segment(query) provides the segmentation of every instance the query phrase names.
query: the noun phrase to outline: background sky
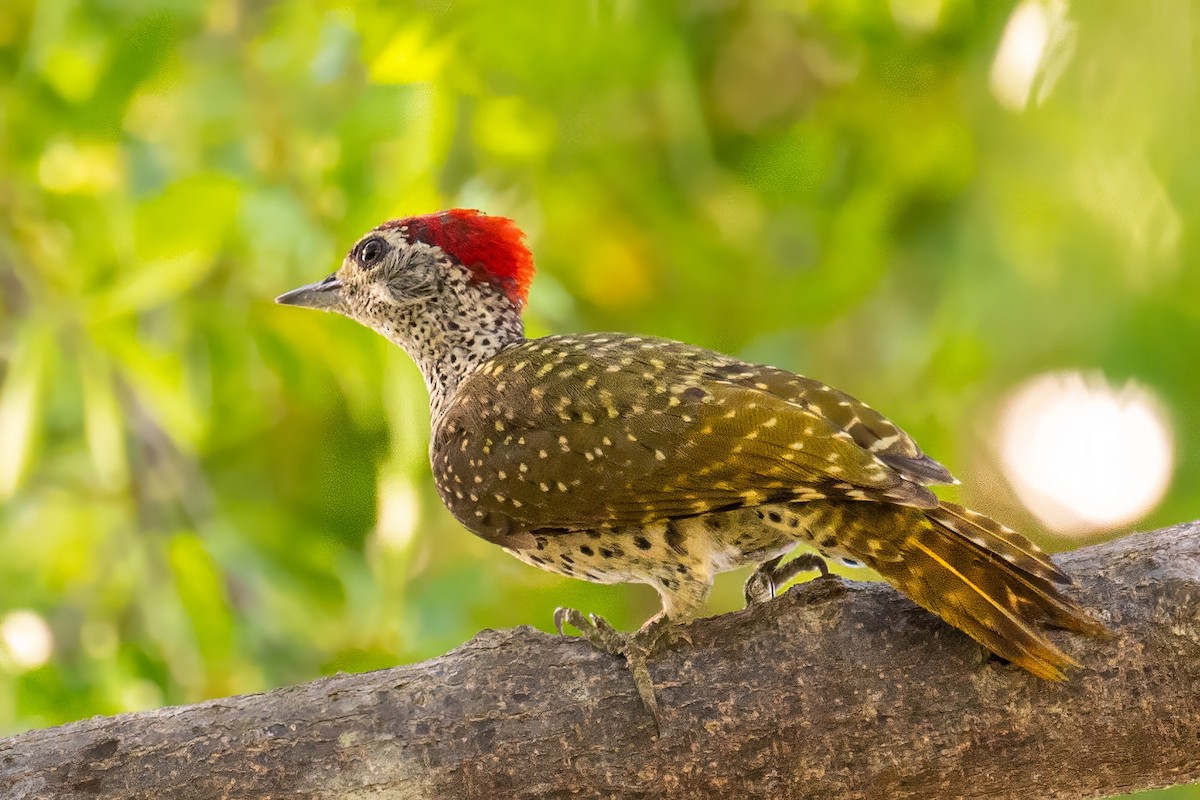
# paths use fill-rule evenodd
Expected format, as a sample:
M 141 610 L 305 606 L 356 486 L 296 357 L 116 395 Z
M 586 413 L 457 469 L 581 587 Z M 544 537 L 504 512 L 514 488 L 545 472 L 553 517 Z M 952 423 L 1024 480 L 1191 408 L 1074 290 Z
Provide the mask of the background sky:
M 578 606 L 632 629 L 657 608 L 647 587 L 595 587 L 531 569 L 460 529 L 437 502 L 426 461 L 428 414 L 422 381 L 403 353 L 350 321 L 273 306 L 274 295 L 330 273 L 360 233 L 386 219 L 461 205 L 514 217 L 527 232 L 540 268 L 527 315 L 530 333 L 617 330 L 673 337 L 819 377 L 881 408 L 964 480 L 945 494 L 996 516 L 1055 550 L 1200 516 L 1200 239 L 1196 8 L 1185 0 L 1117 4 L 943 0 L 640 3 L 618 0 L 563 3 L 485 2 L 243 3 L 232 0 L 9 0 L 0 6 L 0 732 L 249 691 L 428 658 L 488 627 L 550 623 L 556 605 Z M 742 574 L 720 581 L 710 611 L 738 607 Z

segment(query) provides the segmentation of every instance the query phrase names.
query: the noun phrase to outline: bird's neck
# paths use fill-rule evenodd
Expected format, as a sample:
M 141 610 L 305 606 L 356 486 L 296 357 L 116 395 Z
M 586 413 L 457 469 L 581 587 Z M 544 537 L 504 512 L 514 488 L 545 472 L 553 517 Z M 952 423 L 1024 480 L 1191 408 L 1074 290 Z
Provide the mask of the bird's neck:
M 460 383 L 482 365 L 502 351 L 525 340 L 520 310 L 502 293 L 490 287 L 468 283 L 451 287 L 450 291 L 427 302 L 398 308 L 377 330 L 408 353 L 422 373 L 429 393 L 432 420 L 435 424 L 447 407 Z

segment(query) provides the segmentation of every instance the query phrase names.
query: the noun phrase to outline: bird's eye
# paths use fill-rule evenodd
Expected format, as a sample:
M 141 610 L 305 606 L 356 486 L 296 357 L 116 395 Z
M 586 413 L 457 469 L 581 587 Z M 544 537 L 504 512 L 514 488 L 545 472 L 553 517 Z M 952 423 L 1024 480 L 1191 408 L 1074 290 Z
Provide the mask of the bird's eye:
M 386 252 L 387 248 L 386 243 L 381 239 L 377 237 L 373 237 L 362 244 L 359 251 L 358 260 L 363 267 L 371 267 L 380 261 Z

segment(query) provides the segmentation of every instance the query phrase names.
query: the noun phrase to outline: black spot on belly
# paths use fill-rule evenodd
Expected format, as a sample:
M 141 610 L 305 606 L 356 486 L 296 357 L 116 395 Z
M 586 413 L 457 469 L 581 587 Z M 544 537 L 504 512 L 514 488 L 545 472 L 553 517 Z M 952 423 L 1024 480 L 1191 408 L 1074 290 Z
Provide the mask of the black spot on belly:
M 536 542 L 536 546 L 538 550 L 544 550 L 547 544 L 547 539 L 544 537 L 537 537 Z
M 831 548 L 836 546 L 837 542 L 835 538 L 831 537 L 825 537 L 820 541 L 820 545 L 825 548 Z
M 637 536 L 634 540 L 635 544 L 639 549 L 643 550 L 647 550 L 651 549 L 651 543 L 646 537 L 642 536 Z
M 584 545 L 580 547 L 580 552 L 586 556 L 593 556 L 594 552 L 592 548 L 588 545 Z
M 678 527 L 673 521 L 669 521 L 666 526 L 665 541 L 668 547 L 679 555 L 687 555 L 688 553 L 685 543 L 685 537 Z
M 773 523 L 779 523 L 782 521 L 782 517 L 780 513 L 775 511 L 771 511 L 768 515 L 769 520 Z

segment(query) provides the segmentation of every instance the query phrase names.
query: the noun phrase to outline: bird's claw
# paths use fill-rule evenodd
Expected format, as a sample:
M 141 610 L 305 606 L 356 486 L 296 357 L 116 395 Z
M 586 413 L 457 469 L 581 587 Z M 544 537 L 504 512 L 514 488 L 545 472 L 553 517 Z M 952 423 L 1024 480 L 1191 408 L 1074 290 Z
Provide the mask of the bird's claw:
M 803 553 L 793 559 L 781 565 L 782 556 L 770 560 L 760 565 L 749 577 L 744 586 L 744 595 L 747 605 L 751 605 L 766 602 L 774 598 L 779 587 L 800 573 L 815 570 L 820 572 L 820 577 L 830 576 L 828 566 L 823 558 L 815 553 Z
M 670 646 L 682 640 L 692 644 L 690 633 L 662 617 L 653 618 L 634 634 L 624 634 L 614 629 L 606 620 L 594 614 L 585 614 L 575 609 L 559 607 L 554 614 L 554 624 L 560 636 L 564 636 L 563 626 L 568 625 L 579 631 L 580 636 L 602 652 L 623 657 L 631 671 L 635 686 L 644 706 L 653 718 L 656 735 L 661 733 L 660 714 L 653 683 L 648 666 L 648 658 L 661 646 Z
M 603 618 L 594 614 L 584 614 L 576 609 L 559 607 L 554 614 L 554 622 L 558 634 L 565 638 L 564 625 L 568 625 L 578 631 L 581 637 L 590 643 L 597 649 L 613 655 L 625 655 L 628 644 L 626 635 L 617 631 Z
M 744 585 L 744 597 L 747 605 L 763 604 L 776 596 L 776 586 L 769 572 L 764 571 L 760 568 L 751 574 Z
M 563 629 L 564 624 L 571 624 L 570 619 L 576 616 L 582 616 L 578 610 L 570 608 L 559 607 L 554 611 L 553 619 L 558 635 L 564 639 L 566 635 Z

